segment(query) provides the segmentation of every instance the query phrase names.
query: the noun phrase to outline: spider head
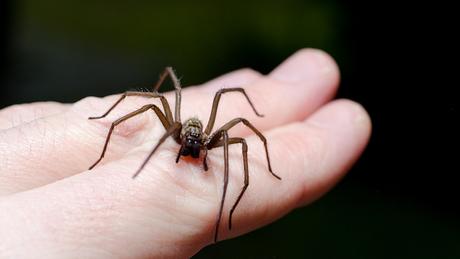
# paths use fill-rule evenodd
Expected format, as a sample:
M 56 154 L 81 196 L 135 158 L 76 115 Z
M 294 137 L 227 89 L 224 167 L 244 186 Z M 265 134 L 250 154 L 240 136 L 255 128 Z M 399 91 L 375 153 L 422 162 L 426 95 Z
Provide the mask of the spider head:
M 188 156 L 190 155 L 194 158 L 198 158 L 200 153 L 201 147 L 201 142 L 199 137 L 191 135 L 189 135 L 183 141 L 180 155 L 184 156 Z

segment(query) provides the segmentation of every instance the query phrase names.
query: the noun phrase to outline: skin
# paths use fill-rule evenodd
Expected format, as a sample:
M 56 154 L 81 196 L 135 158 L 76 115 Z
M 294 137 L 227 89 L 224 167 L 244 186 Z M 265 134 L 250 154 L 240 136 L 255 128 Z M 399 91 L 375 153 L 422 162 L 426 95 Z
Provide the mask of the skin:
M 223 171 L 223 149 L 214 149 L 208 153 L 209 171 L 204 172 L 200 160 L 182 159 L 176 164 L 175 159 L 179 146 L 171 139 L 167 140 L 135 180 L 131 177 L 163 132 L 162 124 L 151 112 L 131 119 L 116 128 L 106 156 L 92 171 L 86 170 L 99 156 L 111 121 L 151 101 L 143 98 L 128 98 L 107 117 L 96 121 L 87 120 L 88 116 L 98 116 L 114 102 L 117 96 L 103 98 L 87 97 L 73 104 L 39 103 L 17 105 L 0 110 L 0 238 L 0 258 L 187 258 L 213 242 L 213 231 L 222 189 Z M 296 208 L 307 205 L 327 192 L 341 179 L 363 151 L 370 137 L 371 124 L 368 114 L 359 104 L 349 100 L 332 100 L 339 83 L 339 72 L 336 64 L 330 56 L 320 50 L 306 49 L 296 52 L 266 76 L 249 69 L 241 69 L 219 77 L 202 85 L 184 89 L 182 99 L 182 119 L 197 115 L 203 122 L 208 118 L 214 93 L 221 87 L 242 86 L 265 117 L 258 119 L 239 94 L 229 94 L 222 97 L 216 122 L 216 127 L 236 117 L 245 117 L 261 130 L 267 138 L 274 172 L 282 177 L 282 182 L 271 176 L 267 170 L 263 146 L 259 139 L 243 126 L 233 128 L 229 135 L 245 137 L 249 148 L 250 185 L 234 214 L 232 231 L 227 230 L 228 212 L 243 185 L 243 167 L 240 145 L 232 145 L 229 154 L 230 174 L 228 191 L 219 236 L 220 240 L 236 237 L 272 222 Z M 168 100 L 173 105 L 173 93 L 166 93 Z

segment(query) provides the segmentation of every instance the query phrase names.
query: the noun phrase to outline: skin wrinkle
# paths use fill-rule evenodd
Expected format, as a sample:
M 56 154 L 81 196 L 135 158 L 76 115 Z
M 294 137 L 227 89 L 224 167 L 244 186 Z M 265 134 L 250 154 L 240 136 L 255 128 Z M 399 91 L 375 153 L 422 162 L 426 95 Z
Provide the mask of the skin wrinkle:
M 160 125 L 159 121 L 154 114 L 152 116 L 148 110 L 147 112 L 124 122 L 118 125 L 114 129 L 111 140 L 108 147 L 106 155 L 101 162 L 101 164 L 108 162 L 121 157 L 134 148 L 138 146 L 146 143 L 147 137 L 151 138 L 155 138 L 159 136 L 159 131 L 164 131 L 163 127 Z M 97 138 L 101 140 L 99 145 L 92 144 L 88 149 L 95 153 L 94 157 L 98 157 L 101 151 L 110 126 L 115 119 L 112 119 L 113 115 L 99 120 L 88 121 L 86 115 L 84 119 L 88 122 L 84 125 L 81 126 L 83 130 L 90 132 L 97 132 Z M 78 106 L 85 106 L 85 102 L 92 102 L 96 99 L 90 98 L 86 98 L 79 102 Z M 96 131 L 88 131 L 86 124 L 92 124 L 91 127 L 96 128 Z M 126 148 L 126 144 L 130 144 L 131 148 Z M 114 117 L 120 117 L 123 115 L 117 115 Z M 85 111 L 81 111 L 80 113 L 85 113 Z M 147 135 L 154 135 L 151 137 Z M 98 102 L 102 102 L 99 99 Z
M 69 122 L 69 118 L 64 115 L 60 117 L 63 119 L 62 126 L 62 130 L 58 131 L 53 131 L 47 140 L 51 145 L 53 151 L 50 155 L 54 157 L 57 161 L 60 158 L 56 154 L 60 155 L 65 154 L 74 159 L 79 158 L 73 152 L 68 150 L 70 148 L 61 144 L 66 143 L 68 139 L 71 139 L 71 134 L 73 125 Z M 62 170 L 55 170 L 55 168 L 47 166 L 46 164 L 42 166 L 50 168 L 47 171 L 52 173 L 52 177 L 56 179 L 63 179 L 66 175 L 62 173 Z M 61 166 L 65 167 L 70 166 L 62 163 L 61 162 Z M 77 127 L 79 125 L 74 123 Z M 47 148 L 48 150 L 51 148 Z
M 13 129 L 18 133 L 13 134 L 13 138 L 26 143 L 28 153 L 23 151 L 25 149 L 13 149 L 9 148 L 9 153 L 14 152 L 13 154 L 5 155 L 6 159 L 11 156 L 16 156 L 20 158 L 20 160 L 25 160 L 29 162 L 25 163 L 20 163 L 17 165 L 24 165 L 25 168 L 29 164 L 34 164 L 38 161 L 43 160 L 40 158 L 46 157 L 48 154 L 42 152 L 42 150 L 45 150 L 45 145 L 56 146 L 55 132 L 51 133 L 51 137 L 47 129 L 54 125 L 48 124 L 48 120 L 43 119 L 32 121 L 27 123 L 27 127 L 32 127 L 36 129 L 34 134 L 38 134 L 38 137 L 34 137 L 24 133 L 22 127 L 18 127 L 17 129 Z M 19 168 L 15 168 L 14 172 L 19 172 L 23 171 Z M 36 166 L 44 166 L 44 168 L 48 168 L 48 164 L 40 165 L 37 164 Z M 24 144 L 20 143 L 16 147 L 24 146 Z M 13 132 L 11 128 L 8 132 Z M 2 134 L 2 138 L 5 138 L 4 134 Z M 51 172 L 54 170 L 50 170 Z
M 268 147 L 271 156 L 276 157 L 284 157 L 282 156 L 291 157 L 298 157 L 300 152 L 302 152 L 302 149 L 299 149 L 305 144 L 301 141 L 303 136 L 299 136 L 295 133 L 297 129 L 301 128 L 301 124 L 299 121 L 298 123 L 294 123 L 289 126 L 288 132 L 287 133 L 285 129 L 281 132 L 276 129 L 272 131 L 271 135 L 275 142 L 271 145 L 278 146 L 282 146 L 284 147 L 283 151 L 275 149 L 270 149 L 270 142 L 269 140 Z M 291 176 L 288 172 L 294 171 L 292 168 L 293 164 L 289 164 L 282 168 L 284 173 L 280 173 L 280 175 L 283 179 Z M 276 171 L 276 161 L 272 161 L 275 162 L 274 169 Z M 295 135 L 292 135 L 289 131 L 293 131 Z
M 69 198 L 73 200 L 77 201 L 76 205 L 62 207 L 58 215 L 51 215 L 60 221 L 64 228 L 56 229 L 63 243 L 71 246 L 76 245 L 79 247 L 92 247 L 87 244 L 107 243 L 107 240 L 111 240 L 110 235 L 106 235 L 108 231 L 120 217 L 123 217 L 121 210 L 113 209 L 120 204 L 124 204 L 118 198 L 115 191 L 109 187 L 109 192 L 100 192 L 91 185 L 86 185 L 82 184 L 70 185 L 71 191 L 67 193 L 72 197 L 65 196 L 63 197 L 56 196 L 55 199 L 60 205 Z M 75 208 L 82 210 L 75 214 Z M 81 224 L 85 222 L 89 222 L 92 224 Z M 85 226 L 83 229 L 79 226 Z M 80 241 L 82 242 L 75 242 L 75 240 Z
M 212 171 L 212 166 L 210 163 L 210 170 L 206 173 L 202 167 L 201 159 L 198 163 L 189 163 L 181 159 L 177 165 L 173 162 L 169 164 L 156 163 L 156 161 L 174 161 L 177 154 L 178 145 L 170 139 L 158 150 L 157 156 L 152 158 L 148 164 L 155 164 L 155 168 L 159 169 L 169 178 L 164 181 L 167 183 L 172 183 L 196 197 L 204 201 L 210 202 L 208 198 L 203 198 L 203 189 L 199 189 L 198 193 L 195 188 L 189 188 L 197 183 L 203 187 L 202 183 L 214 175 Z M 208 158 L 214 161 L 212 151 L 210 151 Z M 177 171 L 181 171 L 178 175 Z M 206 197 L 210 196 L 206 193 Z M 193 180 L 198 178 L 198 180 Z
M 154 238 L 155 241 L 151 240 L 145 245 L 150 247 L 152 242 L 156 244 L 157 247 L 161 247 L 161 250 L 167 251 L 167 253 L 171 253 L 171 251 L 176 250 L 184 244 L 190 246 L 190 244 L 197 244 L 193 241 L 196 237 L 196 233 L 200 233 L 191 229 L 189 225 L 179 224 L 171 222 L 171 215 L 166 214 L 166 216 L 156 217 L 144 217 L 142 221 L 137 223 L 142 231 L 143 232 L 149 230 L 144 227 L 152 225 L 159 226 L 155 229 L 159 232 L 163 234 L 163 238 L 161 239 Z M 188 233 L 192 234 L 187 237 L 187 234 L 179 241 L 172 244 L 169 240 L 174 237 L 174 232 Z M 145 236 L 145 233 L 141 233 L 140 236 Z M 167 237 L 168 232 L 172 236 Z M 165 226 L 165 228 L 161 228 L 161 226 Z M 164 218 L 164 220 L 160 219 Z
M 312 168 L 307 175 L 311 176 L 311 178 L 315 177 L 319 178 L 322 176 L 315 173 L 320 171 L 319 169 L 323 167 L 326 161 L 325 156 L 327 152 L 324 151 L 331 145 L 328 145 L 327 134 L 324 134 L 321 129 L 312 126 L 307 123 L 305 123 L 302 125 L 306 132 L 305 136 L 299 136 L 300 142 L 309 147 L 308 149 L 303 149 L 302 157 L 304 157 L 303 162 L 303 168 Z
M 86 170 L 90 164 L 91 160 L 96 160 L 100 153 L 109 127 L 105 127 L 104 123 L 102 127 L 98 122 L 94 125 L 89 126 L 97 129 L 95 130 L 88 130 L 89 123 L 85 121 L 86 123 L 82 124 L 78 124 L 72 125 L 72 123 L 66 125 L 66 131 L 63 140 L 63 142 L 67 141 L 72 142 L 79 142 L 82 147 L 77 149 L 82 149 L 86 151 L 81 158 L 82 165 L 81 170 Z M 120 143 L 125 141 L 126 137 L 118 135 L 118 132 L 114 131 L 111 143 L 109 145 L 109 149 L 104 158 L 101 162 L 101 165 L 108 162 L 118 158 L 117 155 L 121 152 L 125 150 Z M 94 139 L 97 141 L 87 142 L 81 142 L 80 139 L 87 139 L 81 135 L 83 134 L 88 135 L 90 139 Z M 111 152 L 113 151 L 121 151 L 119 152 Z M 123 152 L 120 156 L 124 156 Z
M 208 187 L 202 183 L 206 183 L 214 177 L 214 172 L 209 168 L 208 172 L 204 172 L 192 173 L 193 174 L 192 178 L 182 175 L 182 173 L 189 174 L 188 172 L 183 172 L 177 175 L 171 175 L 171 171 L 175 170 L 169 170 L 168 177 L 172 182 L 182 190 L 196 199 L 207 204 L 213 204 L 212 193 L 209 188 L 203 188 L 201 186 Z M 182 168 L 178 168 L 179 170 Z
M 12 105 L 1 110 L 0 111 L 0 130 L 4 130 L 15 127 L 28 123 L 37 119 L 46 117 L 54 115 L 62 112 L 68 108 L 68 104 L 64 104 L 50 101 L 46 102 L 39 102 L 28 104 Z
M 296 192 L 300 194 L 296 200 L 295 205 L 296 207 L 300 204 L 305 204 L 305 197 L 310 197 L 308 203 L 312 202 L 322 195 L 312 195 L 312 193 L 323 193 L 319 190 L 323 189 L 322 185 L 318 184 L 318 180 L 324 176 L 320 173 L 324 167 L 326 159 L 325 154 L 329 147 L 328 143 L 325 138 L 325 134 L 322 134 L 320 130 L 315 128 L 307 130 L 308 133 L 311 130 L 316 133 L 311 134 L 307 133 L 309 137 L 305 144 L 312 148 L 305 150 L 302 156 L 304 158 L 303 163 L 303 167 L 307 171 L 303 175 L 306 179 L 301 182 L 305 183 L 300 187 L 301 191 Z M 312 181 L 316 183 L 316 187 L 311 185 Z M 301 142 L 305 142 L 302 139 Z
M 37 120 L 29 123 L 29 126 L 35 129 L 35 134 L 39 135 L 37 137 L 29 135 L 24 132 L 23 128 L 18 128 L 20 136 L 18 136 L 18 139 L 22 139 L 28 144 L 29 148 L 29 152 L 25 157 L 30 157 L 32 164 L 34 160 L 40 160 L 40 156 L 45 155 L 41 151 L 46 144 L 47 138 L 47 128 L 53 126 L 49 124 L 47 120 Z M 38 157 L 33 155 L 38 153 Z
M 51 223 L 48 226 L 52 229 L 54 228 L 54 224 L 57 222 L 61 222 L 62 221 L 58 221 L 48 220 L 42 223 L 46 223 L 44 224 Z M 53 199 L 53 195 L 50 196 L 47 196 L 52 199 L 47 199 L 46 203 L 50 205 L 51 205 L 50 202 L 53 203 L 54 200 L 56 204 L 56 199 Z M 35 208 L 36 204 L 35 203 L 33 204 L 29 204 L 32 206 L 27 206 L 30 208 L 28 209 Z M 43 214 L 39 212 L 35 215 L 38 215 L 43 216 Z M 39 226 L 40 225 L 34 224 L 35 226 Z M 58 199 L 62 197 L 56 197 Z M 73 215 L 73 213 L 72 213 L 68 215 Z M 55 216 L 54 214 L 50 216 Z M 17 195 L 15 196 L 19 196 L 21 195 Z M 45 212 L 48 210 L 44 210 Z M 50 219 L 52 218 L 54 217 L 50 217 Z M 65 202 L 64 204 L 66 204 Z M 65 210 L 64 211 L 65 213 Z
M 89 126 L 96 129 L 96 131 L 101 139 L 105 140 L 108 131 L 112 123 L 112 122 L 135 109 L 128 109 L 128 107 L 123 108 L 122 104 L 106 117 L 96 120 L 88 120 L 88 117 L 97 111 L 101 113 L 108 109 L 110 106 L 102 107 L 106 103 L 101 99 L 93 97 L 86 97 L 75 104 L 72 108 L 72 113 L 81 118 L 80 121 L 84 121 L 85 131 L 94 132 L 85 127 Z M 124 137 L 129 137 L 138 132 L 142 131 L 151 121 L 144 115 L 149 114 L 150 111 L 134 117 L 116 126 L 112 134 Z
M 13 155 L 12 156 L 20 158 L 23 161 L 28 161 L 29 163 L 33 163 L 33 158 L 34 154 L 32 152 L 32 145 L 28 140 L 28 135 L 24 133 L 22 128 L 17 128 L 16 131 L 18 136 L 13 135 L 13 138 L 17 140 L 18 144 L 17 147 L 26 147 L 18 149 L 14 148 L 13 149 L 9 148 L 13 153 Z M 22 162 L 24 163 L 19 163 L 19 168 L 14 168 L 17 170 L 9 170 L 14 172 L 11 176 L 16 178 L 16 176 L 19 176 L 21 171 L 22 171 L 21 168 L 26 168 L 27 164 L 27 163 Z
M 8 170 L 9 161 L 9 157 L 5 155 L 5 151 L 7 147 L 8 146 L 2 144 L 7 142 L 5 140 L 4 132 L 0 131 L 0 169 L 1 171 L 5 170 L 4 171 Z M 2 174 L 0 174 L 0 179 L 2 178 Z
M 53 153 L 45 153 L 41 150 L 57 150 L 63 147 L 56 146 L 55 141 L 55 136 L 60 133 L 53 132 L 49 133 L 47 128 L 52 128 L 53 126 L 51 122 L 45 119 L 46 120 L 38 120 L 31 122 L 33 128 L 37 128 L 35 132 L 40 136 L 31 138 L 31 136 L 27 136 L 27 138 L 22 138 L 28 142 L 29 150 L 30 153 L 25 156 L 28 159 L 29 163 L 34 164 L 38 167 L 42 167 L 44 169 L 48 168 L 47 172 L 54 173 L 49 176 L 53 178 L 55 174 L 56 176 L 54 168 L 49 166 L 49 164 L 38 164 L 37 160 L 38 161 L 42 161 Z M 37 184 L 40 184 L 40 181 L 37 181 Z M 52 148 L 48 148 L 51 144 Z M 22 129 L 19 131 L 22 132 Z
M 158 183 L 154 183 L 157 185 L 162 186 L 162 188 L 165 188 L 165 186 L 175 185 L 174 182 L 175 181 L 170 181 L 170 179 L 166 179 Z M 169 204 L 167 203 L 162 202 L 162 200 L 167 200 L 166 198 L 164 199 L 159 199 L 159 197 L 155 196 L 156 200 L 159 201 L 160 201 L 161 206 L 169 206 Z M 141 202 L 141 204 L 144 203 L 151 201 L 151 197 L 147 196 L 144 202 Z M 166 176 L 169 174 L 167 173 L 161 173 L 156 170 L 158 175 Z M 144 195 L 138 196 L 136 193 L 136 199 L 141 199 L 143 196 Z M 168 186 L 167 190 L 174 190 L 177 188 L 169 188 Z M 154 177 L 155 180 L 159 179 L 163 179 L 163 177 L 158 177 L 156 178 Z M 150 186 L 151 189 L 155 188 L 156 187 Z M 150 192 L 146 192 L 147 195 Z M 195 216 L 195 218 L 200 218 L 196 216 Z M 174 193 L 170 194 L 173 195 L 174 195 Z
M 177 208 L 183 208 L 183 206 L 176 206 L 177 215 L 181 215 L 181 217 L 186 216 L 186 221 L 191 222 L 197 222 L 194 224 L 188 224 L 186 229 L 192 229 L 188 232 L 192 233 L 192 237 L 193 237 L 195 237 L 201 233 L 202 226 L 208 226 L 204 228 L 213 228 L 214 224 L 209 222 L 215 222 L 212 220 L 210 220 L 210 217 L 202 217 L 201 218 L 202 214 L 209 215 L 215 215 L 217 212 L 216 203 L 208 203 L 203 205 L 196 209 L 200 211 L 199 215 L 193 210 L 186 210 L 185 213 Z M 189 240 L 185 240 L 182 242 L 191 246 L 194 242 L 193 238 Z M 212 237 L 211 232 L 205 232 L 204 234 L 210 241 Z M 188 197 L 183 200 L 190 200 Z M 186 203 L 180 204 L 182 205 Z
M 155 173 L 161 175 L 162 177 L 149 176 L 155 180 L 159 186 L 172 186 L 166 189 L 175 190 L 177 185 L 180 190 L 184 191 L 183 195 L 187 197 L 192 197 L 194 201 L 197 199 L 201 201 L 200 203 L 213 205 L 213 200 L 208 199 L 208 197 L 213 197 L 213 195 L 203 193 L 203 189 L 199 188 L 198 193 L 193 182 L 198 182 L 199 186 L 203 186 L 203 181 L 212 176 L 208 170 L 207 175 L 203 175 L 204 172 L 194 170 L 195 165 L 187 163 L 172 164 L 167 166 L 169 168 L 165 168 L 162 163 L 156 163 L 155 160 L 161 161 L 168 160 L 174 161 L 177 151 L 170 149 L 177 145 L 172 141 L 167 144 L 165 142 L 165 150 L 159 151 L 158 156 L 152 158 L 151 166 L 155 166 Z M 190 174 L 194 175 L 191 179 L 183 176 Z M 144 173 L 148 175 L 148 168 L 146 168 Z M 201 178 L 197 181 L 193 181 L 196 177 Z M 177 167 L 174 171 L 169 167 Z M 162 181 L 158 183 L 158 179 L 162 179 Z M 206 177 L 204 180 L 202 176 Z M 167 177 L 164 180 L 163 177 Z M 193 196 L 189 196 L 190 193 Z M 199 165 L 201 168 L 201 163 Z
M 8 215 L 4 213 L 3 218 L 1 213 L 0 216 L 0 225 L 9 226 L 15 231 L 11 233 L 6 233 L 0 230 L 0 236 L 6 236 L 1 239 L 5 241 L 9 240 L 9 242 L 0 242 L 0 247 L 4 247 L 0 250 L 12 251 L 19 250 L 14 248 L 18 246 L 21 252 L 21 244 L 30 244 L 35 242 L 41 238 L 41 235 L 46 236 L 47 231 L 44 225 L 34 224 L 32 220 L 36 220 L 30 217 L 30 214 L 35 215 L 41 215 L 36 213 L 30 213 L 31 211 L 34 212 L 35 204 L 29 203 L 25 204 L 29 210 L 27 214 L 25 214 L 27 210 L 15 210 L 14 207 L 15 206 L 22 203 L 16 203 L 9 201 L 4 200 L 0 202 L 0 207 L 5 211 L 9 211 Z M 30 235 L 24 235 L 24 233 L 30 233 Z

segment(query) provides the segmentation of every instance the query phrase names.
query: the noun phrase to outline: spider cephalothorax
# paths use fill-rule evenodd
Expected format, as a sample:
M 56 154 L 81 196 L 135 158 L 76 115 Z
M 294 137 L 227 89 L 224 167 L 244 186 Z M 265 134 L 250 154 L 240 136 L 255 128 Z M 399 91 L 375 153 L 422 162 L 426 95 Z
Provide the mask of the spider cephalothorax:
M 269 171 L 273 176 L 280 180 L 282 179 L 272 171 L 268 152 L 266 139 L 261 132 L 254 127 L 249 121 L 243 118 L 236 118 L 228 122 L 215 131 L 211 133 L 213 127 L 215 122 L 217 110 L 221 95 L 227 92 L 239 92 L 243 94 L 257 116 L 262 117 L 256 110 L 243 88 L 227 88 L 221 89 L 215 94 L 209 119 L 206 128 L 203 130 L 202 122 L 197 118 L 193 117 L 181 123 L 180 113 L 181 97 L 181 88 L 180 83 L 171 67 L 167 67 L 161 75 L 159 80 L 155 85 L 152 92 L 125 92 L 103 115 L 96 117 L 91 117 L 88 119 L 99 119 L 104 117 L 109 113 L 127 96 L 140 96 L 154 98 L 159 98 L 163 106 L 164 112 L 155 104 L 151 104 L 145 105 L 139 109 L 125 115 L 113 122 L 110 128 L 101 154 L 99 158 L 89 169 L 91 169 L 101 161 L 105 154 L 112 133 L 115 126 L 133 117 L 149 110 L 153 110 L 160 120 L 166 131 L 133 176 L 134 179 L 142 170 L 161 144 L 170 136 L 181 146 L 177 155 L 176 164 L 179 160 L 180 156 L 191 156 L 194 158 L 200 158 L 200 151 L 204 151 L 203 162 L 204 169 L 207 171 L 208 168 L 206 160 L 207 156 L 207 151 L 217 147 L 223 147 L 224 153 L 224 179 L 223 190 L 214 235 L 214 241 L 217 241 L 218 233 L 228 182 L 228 146 L 232 144 L 242 144 L 242 149 L 244 172 L 244 185 L 240 193 L 232 207 L 229 214 L 229 230 L 232 226 L 232 217 L 233 213 L 241 199 L 249 184 L 249 176 L 247 152 L 248 148 L 245 139 L 238 137 L 228 137 L 228 130 L 238 124 L 242 123 L 253 131 L 260 139 L 263 142 Z M 169 103 L 163 95 L 157 92 L 160 86 L 169 74 L 175 88 L 175 113 L 173 117 Z
M 181 147 L 179 153 L 177 157 L 176 162 L 178 162 L 180 156 L 191 156 L 194 158 L 198 158 L 201 150 L 204 143 L 204 136 L 202 130 L 202 123 L 198 118 L 195 117 L 188 119 L 184 122 L 181 130 L 180 137 L 182 140 Z

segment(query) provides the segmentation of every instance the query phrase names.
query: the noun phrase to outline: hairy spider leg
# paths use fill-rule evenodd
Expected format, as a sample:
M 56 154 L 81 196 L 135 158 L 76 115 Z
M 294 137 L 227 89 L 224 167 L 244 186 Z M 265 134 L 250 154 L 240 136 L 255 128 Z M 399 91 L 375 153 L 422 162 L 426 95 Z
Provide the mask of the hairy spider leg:
M 177 122 L 181 122 L 180 110 L 181 104 L 181 86 L 180 81 L 177 77 L 172 67 L 166 67 L 163 72 L 162 72 L 158 81 L 155 85 L 153 89 L 154 92 L 156 92 L 162 84 L 167 76 L 169 75 L 173 84 L 175 88 L 175 121 Z
M 181 93 L 181 87 L 180 82 L 174 72 L 172 67 L 166 67 L 160 75 L 159 79 L 153 88 L 153 92 L 128 91 L 122 94 L 118 100 L 102 115 L 100 116 L 89 117 L 89 119 L 98 119 L 103 118 L 109 114 L 120 102 L 128 96 L 139 96 L 151 98 L 160 98 L 167 118 L 169 123 L 172 124 L 174 120 L 171 111 L 169 104 L 164 96 L 157 92 L 159 88 L 169 74 L 175 88 L 175 122 L 181 122 L 180 115 Z
M 164 96 L 157 92 L 167 76 L 169 75 L 174 85 L 176 97 L 175 104 L 175 122 L 180 124 L 180 113 L 181 91 L 180 83 L 172 68 L 167 66 L 161 74 L 159 79 L 153 88 L 153 92 L 148 92 L 128 91 L 122 94 L 118 100 L 101 116 L 90 117 L 87 119 L 100 119 L 105 117 L 124 99 L 128 96 L 139 96 L 151 98 L 160 98 L 165 113 L 164 115 L 156 105 L 145 105 L 140 109 L 130 113 L 120 118 L 113 123 L 112 124 L 107 137 L 105 143 L 102 153 L 99 159 L 89 168 L 90 170 L 101 161 L 104 156 L 112 133 L 115 126 L 124 121 L 132 117 L 144 112 L 150 108 L 152 108 L 160 119 L 165 129 L 168 130 L 169 127 L 174 124 L 174 119 L 168 102 Z M 179 135 L 176 131 L 173 136 L 176 142 L 180 143 Z
M 139 175 L 139 174 L 153 155 L 159 147 L 168 137 L 178 134 L 178 132 L 180 132 L 182 126 L 180 123 L 176 122 L 174 122 L 174 124 L 169 127 L 162 137 L 160 139 L 156 145 L 144 161 L 140 167 L 132 177 L 133 179 Z
M 208 150 L 205 146 L 204 150 L 203 163 L 203 167 L 205 171 L 208 171 L 207 157 L 208 153 Z
M 229 140 L 227 131 L 223 131 L 222 133 L 223 137 L 224 157 L 224 179 L 222 195 L 218 214 L 215 228 L 214 241 L 216 243 L 218 239 L 218 235 L 219 227 L 222 215 L 225 198 L 227 190 L 229 173 L 229 169 L 228 150 Z
M 242 145 L 242 152 L 244 171 L 244 184 L 242 189 L 230 211 L 229 217 L 229 221 L 228 226 L 231 231 L 232 225 L 232 216 L 234 211 L 239 203 L 249 184 L 249 175 L 248 162 L 248 158 L 247 154 L 248 148 L 246 141 L 242 138 L 236 137 L 234 138 L 229 138 L 228 143 L 229 141 L 229 145 L 241 143 Z M 218 147 L 223 146 L 224 142 L 222 140 L 218 142 L 217 142 L 215 146 L 216 147 Z
M 222 127 L 217 130 L 210 136 L 209 140 L 206 144 L 206 145 L 208 149 L 212 149 L 218 141 L 220 138 L 223 131 L 228 131 L 228 130 L 236 125 L 241 122 L 246 126 L 252 130 L 260 139 L 263 142 L 265 150 L 268 167 L 269 172 L 276 178 L 280 180 L 282 178 L 275 174 L 272 170 L 269 154 L 268 150 L 267 141 L 263 134 L 256 128 L 247 120 L 243 118 L 235 118 L 222 126 Z
M 171 126 L 170 125 L 167 119 L 160 109 L 155 105 L 153 104 L 148 104 L 150 105 L 145 105 L 141 108 L 137 110 L 127 114 L 121 117 L 112 123 L 107 136 L 105 142 L 102 152 L 99 158 L 94 164 L 90 166 L 89 171 L 93 168 L 101 161 L 104 156 L 109 142 L 112 134 L 115 127 L 122 122 L 127 120 L 135 116 L 143 113 L 150 109 L 152 109 L 156 114 L 160 120 L 165 129 L 169 128 Z
M 170 125 L 171 123 L 172 125 L 173 121 L 172 115 L 169 104 L 164 96 L 156 92 L 144 92 L 132 91 L 128 91 L 124 93 L 120 96 L 120 97 L 104 114 L 100 116 L 90 117 L 87 119 L 100 119 L 105 117 L 124 99 L 128 96 L 138 96 L 152 98 L 160 98 L 163 107 L 165 112 L 166 117 Z
M 251 107 L 257 116 L 261 117 L 265 116 L 259 113 L 258 113 L 249 97 L 243 88 L 223 88 L 225 89 L 221 89 L 217 92 L 216 93 L 213 101 L 212 108 L 208 122 L 205 131 L 204 131 L 206 135 L 210 135 L 211 132 L 215 122 L 218 107 L 220 99 L 222 94 L 229 92 L 239 92 L 243 94 L 246 98 Z
M 228 130 L 236 125 L 241 122 L 248 127 L 260 138 L 264 145 L 269 172 L 278 180 L 282 179 L 272 171 L 270 159 L 267 145 L 267 141 L 263 134 L 253 126 L 250 122 L 243 118 L 235 118 L 224 125 L 213 133 L 205 144 L 207 149 L 211 149 L 217 147 L 222 146 L 223 142 L 222 142 L 221 138 Z M 243 147 L 243 155 L 245 184 L 236 201 L 232 207 L 230 211 L 229 222 L 229 227 L 231 230 L 232 222 L 232 216 L 235 210 L 243 195 L 246 190 L 249 183 L 249 178 L 247 162 L 247 145 L 245 141 L 240 141 L 241 138 L 232 138 L 232 142 L 238 143 L 242 143 Z

